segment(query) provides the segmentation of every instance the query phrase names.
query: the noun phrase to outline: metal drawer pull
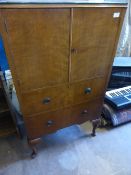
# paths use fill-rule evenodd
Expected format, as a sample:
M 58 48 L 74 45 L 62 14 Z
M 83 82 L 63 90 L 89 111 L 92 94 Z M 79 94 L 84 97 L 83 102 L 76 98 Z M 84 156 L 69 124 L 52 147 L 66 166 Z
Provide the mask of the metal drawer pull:
M 48 128 L 49 127 L 53 125 L 55 123 L 51 120 L 50 119 L 47 123 Z
M 48 104 L 51 100 L 52 99 L 48 97 L 43 100 L 43 104 Z
M 82 110 L 82 114 L 88 114 L 88 110 L 84 110 L 83 112 Z
M 87 94 L 91 93 L 92 89 L 90 88 L 85 88 L 85 94 Z

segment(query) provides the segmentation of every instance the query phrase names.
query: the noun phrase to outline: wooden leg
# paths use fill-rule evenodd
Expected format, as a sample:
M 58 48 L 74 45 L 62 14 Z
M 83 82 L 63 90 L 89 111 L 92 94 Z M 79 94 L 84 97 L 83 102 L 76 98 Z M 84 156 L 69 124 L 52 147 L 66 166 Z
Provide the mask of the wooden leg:
M 93 128 L 92 131 L 92 135 L 91 133 L 92 136 L 96 136 L 96 129 L 99 125 L 101 121 L 100 119 L 95 119 L 97 120 L 93 120 L 92 123 Z
M 37 153 L 36 145 L 42 140 L 39 138 L 35 139 L 31 140 L 33 139 L 28 139 L 28 143 L 30 147 L 32 150 L 31 157 L 32 159 L 36 157 Z

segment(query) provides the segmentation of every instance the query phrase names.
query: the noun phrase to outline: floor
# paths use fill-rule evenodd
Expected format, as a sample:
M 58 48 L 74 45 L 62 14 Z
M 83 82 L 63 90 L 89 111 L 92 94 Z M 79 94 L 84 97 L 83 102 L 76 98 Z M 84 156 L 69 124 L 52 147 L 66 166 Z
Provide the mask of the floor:
M 96 137 L 90 137 L 91 123 L 86 123 L 80 127 L 76 125 L 59 131 L 53 134 L 46 136 L 44 136 L 42 142 L 38 146 L 38 156 L 34 159 L 29 159 L 30 151 L 24 139 L 23 142 L 14 136 L 6 138 L 0 139 L 0 175 L 63 175 L 131 175 L 131 165 L 130 167 L 131 159 L 131 123 L 112 129 L 98 129 Z

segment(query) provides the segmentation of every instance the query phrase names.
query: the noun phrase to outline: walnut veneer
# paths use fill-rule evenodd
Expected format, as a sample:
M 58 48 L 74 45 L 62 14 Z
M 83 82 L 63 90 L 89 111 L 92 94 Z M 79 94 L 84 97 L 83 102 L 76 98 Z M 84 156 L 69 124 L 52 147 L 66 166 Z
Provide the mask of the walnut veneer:
M 35 144 L 35 140 L 45 134 L 53 132 L 61 128 L 74 124 L 79 124 L 89 120 L 94 120 L 100 117 L 105 90 L 109 77 L 114 56 L 124 16 L 126 9 L 126 5 L 117 4 L 107 5 L 99 5 L 95 4 L 85 5 L 72 5 L 56 4 L 40 5 L 33 5 L 29 4 L 23 5 L 8 5 L 0 6 L 0 31 L 3 38 L 8 59 L 12 73 L 14 82 L 16 89 L 26 127 L 28 138 L 31 145 Z M 115 13 L 119 14 L 118 17 L 114 17 Z

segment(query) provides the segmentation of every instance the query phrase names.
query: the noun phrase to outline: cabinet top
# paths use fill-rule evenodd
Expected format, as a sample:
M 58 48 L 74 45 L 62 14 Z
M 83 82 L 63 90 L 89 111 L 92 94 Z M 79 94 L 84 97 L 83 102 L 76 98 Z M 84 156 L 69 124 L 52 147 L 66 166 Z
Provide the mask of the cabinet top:
M 0 0 L 0 4 L 13 4 L 11 3 L 16 4 L 127 4 L 128 2 L 128 0 Z

